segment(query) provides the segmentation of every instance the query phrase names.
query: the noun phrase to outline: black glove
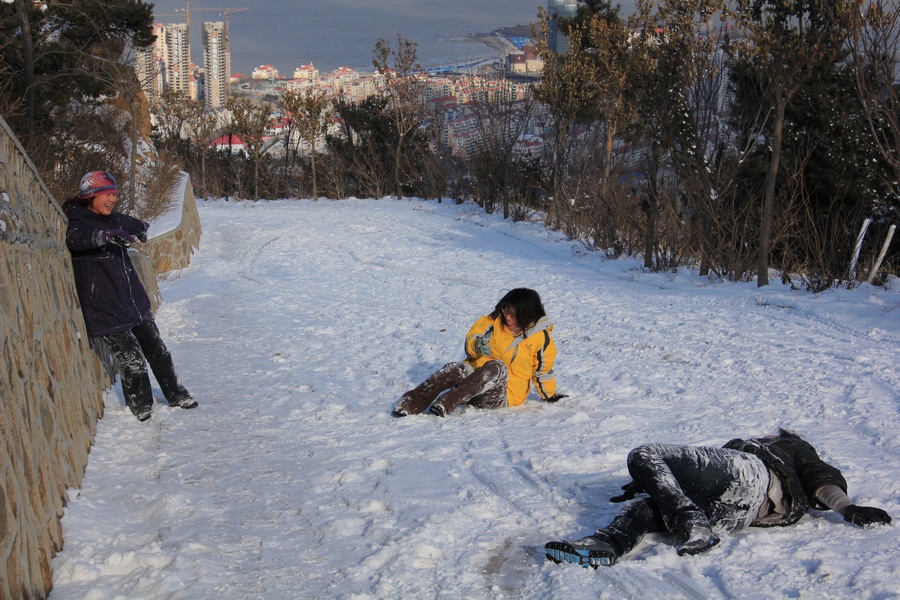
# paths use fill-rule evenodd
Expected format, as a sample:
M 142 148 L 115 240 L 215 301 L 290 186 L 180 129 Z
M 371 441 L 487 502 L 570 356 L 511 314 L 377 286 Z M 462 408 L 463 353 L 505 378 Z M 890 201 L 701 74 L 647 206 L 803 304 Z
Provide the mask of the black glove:
M 624 485 L 620 488 L 625 492 L 622 495 L 611 497 L 610 501 L 615 503 L 624 502 L 633 499 L 638 494 L 644 492 L 636 482 L 632 481 Z
M 142 221 L 142 223 L 144 226 L 144 230 L 136 235 L 136 237 L 140 242 L 145 243 L 148 241 L 148 231 L 151 223 Z
M 99 235 L 101 244 L 113 243 L 123 247 L 130 247 L 137 241 L 135 237 L 122 229 L 114 229 L 101 231 Z
M 545 402 L 554 403 L 564 398 L 568 398 L 568 395 L 562 394 L 553 394 L 555 395 L 549 397 L 544 400 Z
M 883 510 L 879 508 L 862 506 L 852 504 L 844 509 L 843 517 L 845 521 L 861 526 L 865 526 L 873 524 L 890 524 L 892 520 L 890 516 Z

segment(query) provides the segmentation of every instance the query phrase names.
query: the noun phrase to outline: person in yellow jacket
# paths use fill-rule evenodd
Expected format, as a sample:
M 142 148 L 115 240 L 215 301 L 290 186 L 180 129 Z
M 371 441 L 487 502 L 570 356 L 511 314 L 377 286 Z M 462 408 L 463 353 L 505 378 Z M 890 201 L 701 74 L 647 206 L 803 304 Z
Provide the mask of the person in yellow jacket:
M 554 402 L 567 396 L 557 393 L 553 367 L 556 356 L 556 349 L 552 336 L 553 324 L 548 320 L 539 295 L 536 291 L 526 288 L 518 288 L 510 291 L 501 298 L 491 313 L 478 319 L 467 334 L 465 342 L 466 360 L 448 363 L 415 388 L 405 393 L 391 413 L 396 417 L 403 417 L 430 409 L 430 413 L 442 418 L 464 403 L 487 409 L 520 405 L 525 402 L 532 384 L 543 401 Z

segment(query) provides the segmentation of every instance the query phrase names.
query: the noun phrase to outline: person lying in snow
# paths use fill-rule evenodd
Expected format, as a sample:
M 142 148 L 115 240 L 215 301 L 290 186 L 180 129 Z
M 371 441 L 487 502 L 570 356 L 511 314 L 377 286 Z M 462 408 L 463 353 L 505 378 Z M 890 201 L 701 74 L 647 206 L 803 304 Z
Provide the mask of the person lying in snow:
M 629 453 L 627 463 L 633 481 L 622 488 L 626 492 L 611 499 L 614 503 L 630 500 L 640 493 L 649 495 L 626 505 L 608 526 L 585 538 L 574 541 L 551 541 L 544 546 L 547 558 L 555 563 L 568 562 L 594 567 L 611 565 L 634 548 L 647 533 L 668 532 L 676 535 L 678 555 L 707 552 L 721 540 L 713 529 L 734 532 L 750 526 L 762 527 L 790 525 L 797 522 L 809 508 L 821 510 L 831 509 L 841 514 L 847 522 L 862 526 L 891 523 L 891 518 L 883 509 L 852 504 L 847 495 L 847 483 L 839 470 L 821 460 L 813 446 L 793 432 L 781 429 L 776 436 L 732 440 L 721 448 L 655 444 L 640 446 Z
M 466 361 L 448 363 L 415 388 L 405 393 L 392 411 L 392 416 L 399 417 L 421 413 L 430 408 L 431 414 L 443 417 L 464 403 L 488 409 L 524 404 L 532 382 L 543 401 L 554 402 L 567 396 L 556 393 L 556 384 L 553 371 L 556 349 L 551 333 L 553 326 L 548 319 L 537 291 L 525 288 L 518 288 L 510 291 L 501 298 L 491 313 L 478 319 L 467 334 L 465 342 Z M 444 390 L 450 390 L 437 399 Z

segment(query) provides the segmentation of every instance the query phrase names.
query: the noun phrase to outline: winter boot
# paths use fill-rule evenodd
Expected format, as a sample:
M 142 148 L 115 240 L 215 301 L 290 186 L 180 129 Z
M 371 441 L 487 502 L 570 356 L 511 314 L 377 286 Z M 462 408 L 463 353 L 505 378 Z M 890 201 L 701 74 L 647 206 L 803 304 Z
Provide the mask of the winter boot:
M 186 409 L 190 409 L 198 407 L 198 402 L 188 394 L 180 394 L 173 399 L 168 401 L 169 405 L 173 407 L 178 407 Z
M 429 412 L 433 415 L 439 417 L 444 418 L 447 412 L 444 406 L 440 401 L 437 401 L 430 407 Z
M 147 421 L 151 418 L 152 414 L 152 406 L 147 406 L 141 407 L 132 408 L 132 411 L 136 418 L 141 422 Z
M 700 513 L 691 512 L 680 519 L 675 529 L 678 542 L 677 551 L 679 556 L 699 554 L 708 551 L 720 541 L 719 537 L 713 533 L 705 516 Z
M 556 563 L 565 562 L 579 564 L 584 567 L 612 566 L 616 562 L 618 555 L 612 545 L 597 535 L 593 535 L 572 542 L 564 541 L 553 541 L 545 544 L 545 552 L 549 560 Z
M 421 389 L 417 388 L 403 394 L 391 412 L 392 416 L 400 418 L 406 416 L 419 414 L 425 412 L 438 394 L 442 390 L 438 389 L 433 389 L 429 387 L 428 389 Z

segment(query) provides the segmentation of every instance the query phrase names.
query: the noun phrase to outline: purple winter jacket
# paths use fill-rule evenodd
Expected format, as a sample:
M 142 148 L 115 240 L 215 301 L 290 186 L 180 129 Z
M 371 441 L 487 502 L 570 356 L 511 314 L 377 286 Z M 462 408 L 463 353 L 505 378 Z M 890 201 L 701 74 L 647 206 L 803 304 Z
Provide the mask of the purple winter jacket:
M 124 247 L 111 243 L 104 244 L 100 235 L 103 230 L 122 229 L 135 236 L 144 235 L 146 228 L 143 222 L 133 217 L 115 212 L 108 216 L 97 214 L 78 204 L 72 204 L 67 208 L 68 226 L 66 241 L 72 255 L 76 287 L 89 337 L 97 337 L 129 330 L 152 317 L 151 305 L 148 296 Z

